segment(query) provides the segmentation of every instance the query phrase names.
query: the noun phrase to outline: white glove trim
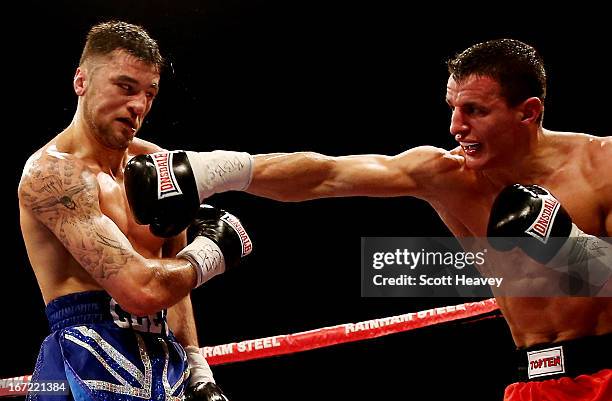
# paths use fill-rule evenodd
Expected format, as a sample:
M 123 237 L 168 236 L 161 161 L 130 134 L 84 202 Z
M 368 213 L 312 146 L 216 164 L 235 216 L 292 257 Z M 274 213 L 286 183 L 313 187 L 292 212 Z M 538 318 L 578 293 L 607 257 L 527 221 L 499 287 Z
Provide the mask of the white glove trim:
M 210 382 L 215 383 L 212 372 L 208 363 L 201 353 L 199 348 L 195 346 L 188 346 L 184 348 L 187 356 L 190 371 L 189 382 L 189 387 L 196 385 L 198 383 L 206 383 Z
M 195 289 L 215 276 L 225 271 L 225 263 L 223 254 L 217 244 L 209 238 L 202 236 L 197 236 L 194 241 L 189 244 L 177 254 L 177 258 L 183 258 L 189 260 L 196 268 L 197 280 Z
M 583 280 L 591 285 L 600 288 L 607 284 L 612 276 L 612 245 L 597 237 L 585 233 L 573 224 L 569 237 L 553 259 L 545 265 L 553 269 L 564 273 L 569 271 L 571 266 L 573 272 L 579 272 Z M 612 296 L 610 293 L 599 294 L 599 296 Z
M 200 152 L 186 151 L 197 185 L 199 197 L 201 202 L 205 199 L 216 193 L 224 192 L 234 190 L 243 191 L 250 185 L 253 174 L 253 157 L 249 154 L 244 152 L 224 151 L 218 150 L 211 152 Z

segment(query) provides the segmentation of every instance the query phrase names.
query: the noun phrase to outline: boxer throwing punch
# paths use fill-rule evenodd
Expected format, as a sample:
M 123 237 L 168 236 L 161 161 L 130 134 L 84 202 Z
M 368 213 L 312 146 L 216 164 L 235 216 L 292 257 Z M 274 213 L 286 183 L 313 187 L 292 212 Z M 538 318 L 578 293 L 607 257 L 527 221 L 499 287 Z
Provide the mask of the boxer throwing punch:
M 612 138 L 548 130 L 542 126 L 546 93 L 546 75 L 542 59 L 534 48 L 517 40 L 503 39 L 476 44 L 450 59 L 446 98 L 451 111 L 450 131 L 458 146 L 451 151 L 429 146 L 416 147 L 394 156 L 362 155 L 331 157 L 310 152 L 260 155 L 254 156 L 252 180 L 246 192 L 282 201 L 299 201 L 324 197 L 363 196 L 381 197 L 414 196 L 429 202 L 456 238 L 493 236 L 491 241 L 502 253 L 492 252 L 485 267 L 513 262 L 518 276 L 530 277 L 538 269 L 557 269 L 559 274 L 573 274 L 572 282 L 579 293 L 585 289 L 590 296 L 555 296 L 507 297 L 494 293 L 521 357 L 518 382 L 506 387 L 505 400 L 540 400 L 549 399 L 602 401 L 612 399 L 612 299 L 608 296 L 611 252 L 609 244 L 596 238 L 612 234 L 612 175 Z M 519 237 L 526 236 L 538 240 L 526 232 L 541 211 L 541 204 L 558 203 L 550 228 L 562 241 L 539 247 Z M 201 196 L 206 194 L 206 180 L 216 171 L 206 166 L 210 153 L 191 153 L 186 159 L 193 171 L 191 181 Z M 586 255 L 597 263 L 579 264 L 588 271 L 569 272 L 565 259 L 584 260 Z M 144 167 L 146 163 L 126 172 L 136 183 L 144 180 L 152 170 Z M 542 366 L 536 357 L 543 354 L 564 359 L 566 365 Z M 133 207 L 137 216 L 143 200 L 134 200 Z M 504 235 L 516 238 L 516 243 L 504 242 Z M 548 287 L 549 282 L 533 282 Z M 237 184 L 228 189 L 242 189 Z M 217 175 L 224 175 L 222 168 Z

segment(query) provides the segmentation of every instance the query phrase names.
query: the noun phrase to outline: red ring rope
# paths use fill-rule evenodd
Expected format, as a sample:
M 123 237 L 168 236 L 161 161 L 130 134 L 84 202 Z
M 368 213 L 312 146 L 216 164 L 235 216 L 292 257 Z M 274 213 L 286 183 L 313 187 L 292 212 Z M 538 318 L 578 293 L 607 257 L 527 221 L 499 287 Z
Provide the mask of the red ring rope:
M 438 324 L 455 320 L 478 316 L 498 309 L 496 301 L 492 298 L 482 301 L 440 307 L 389 317 L 376 319 L 355 323 L 349 323 L 328 327 L 292 334 L 281 335 L 214 346 L 201 348 L 201 352 L 206 358 L 210 365 L 216 365 L 294 353 L 344 343 L 364 340 Z M 25 395 L 27 383 L 31 380 L 31 376 L 20 376 L 15 378 L 0 379 L 0 397 Z

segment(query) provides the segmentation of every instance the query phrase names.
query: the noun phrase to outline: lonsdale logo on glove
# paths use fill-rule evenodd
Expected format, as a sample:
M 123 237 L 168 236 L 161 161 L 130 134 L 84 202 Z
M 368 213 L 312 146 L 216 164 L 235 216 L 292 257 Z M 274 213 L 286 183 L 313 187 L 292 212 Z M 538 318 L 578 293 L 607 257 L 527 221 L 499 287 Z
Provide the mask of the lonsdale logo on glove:
M 233 227 L 236 232 L 237 232 L 241 242 L 242 250 L 241 257 L 246 256 L 251 253 L 252 249 L 252 244 L 251 240 L 246 231 L 243 227 L 241 223 L 236 217 L 231 214 L 226 212 L 220 219 L 224 221 Z
M 541 195 L 542 202 L 540 211 L 535 221 L 525 232 L 535 238 L 546 244 L 549 238 L 552 226 L 555 218 L 561 204 L 551 195 Z
M 173 152 L 159 152 L 151 154 L 152 160 L 155 166 L 157 173 L 158 200 L 159 199 L 183 194 L 180 188 L 176 183 L 176 178 L 174 174 L 174 170 L 171 168 L 173 161 Z

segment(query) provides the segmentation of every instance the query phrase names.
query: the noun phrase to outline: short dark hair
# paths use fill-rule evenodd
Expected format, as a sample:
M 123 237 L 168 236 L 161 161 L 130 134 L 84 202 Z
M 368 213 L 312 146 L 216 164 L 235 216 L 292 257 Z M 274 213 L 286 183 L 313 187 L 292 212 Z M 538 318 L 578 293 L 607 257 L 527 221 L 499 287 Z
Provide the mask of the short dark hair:
M 455 81 L 460 81 L 472 75 L 492 77 L 500 84 L 502 95 L 510 106 L 514 106 L 531 97 L 538 97 L 543 103 L 546 96 L 546 74 L 542 58 L 533 47 L 520 41 L 512 39 L 498 39 L 476 44 L 463 51 L 447 62 L 448 70 Z
M 159 47 L 157 43 L 148 33 L 143 27 L 136 25 L 120 21 L 106 21 L 98 24 L 92 27 L 87 35 L 86 42 L 79 63 L 80 66 L 90 57 L 96 55 L 106 55 L 117 49 L 121 49 L 126 51 L 141 60 L 154 66 L 160 73 L 164 63 L 164 60 L 160 53 Z

